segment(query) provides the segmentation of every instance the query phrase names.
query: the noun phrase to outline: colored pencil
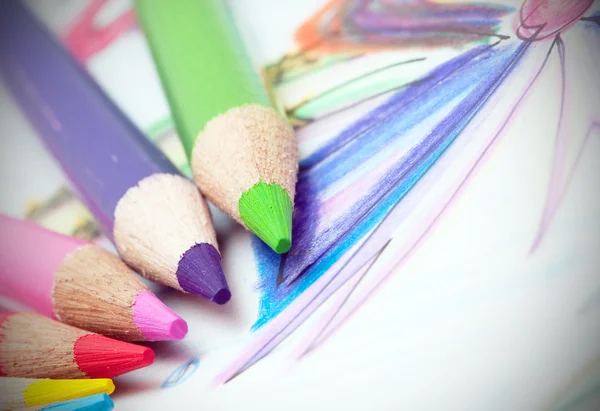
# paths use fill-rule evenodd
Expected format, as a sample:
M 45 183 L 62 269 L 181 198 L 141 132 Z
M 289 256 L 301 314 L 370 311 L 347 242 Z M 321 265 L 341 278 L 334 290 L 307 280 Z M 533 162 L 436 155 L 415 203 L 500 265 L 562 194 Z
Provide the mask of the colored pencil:
M 63 379 L 86 378 L 110 378 L 150 365 L 154 360 L 154 352 L 149 348 L 115 340 L 69 326 L 34 313 L 10 313 L 2 312 L 0 316 L 0 376 L 31 378 L 50 378 Z
M 102 393 L 111 394 L 115 388 L 111 379 L 59 380 L 0 377 L 0 409 L 19 409 L 27 407 L 35 407 L 55 403 L 61 401 L 66 401 Z
M 173 114 L 178 133 L 190 158 L 195 181 L 207 198 L 255 234 L 278 253 L 287 252 L 292 244 L 292 213 L 298 167 L 298 150 L 295 134 L 285 119 L 272 108 L 259 76 L 254 69 L 229 16 L 225 2 L 218 0 L 179 0 L 175 2 L 166 0 L 135 0 L 136 11 L 147 38 Z
M 73 400 L 54 404 L 41 408 L 41 411 L 109 411 L 114 408 L 114 404 L 111 398 L 106 394 L 99 394 Z
M 91 78 L 19 2 L 0 2 L 0 71 L 17 102 L 32 123 L 108 236 L 112 238 L 123 260 L 142 275 L 179 290 L 200 295 L 220 304 L 228 302 L 230 294 L 221 266 L 221 259 L 206 202 L 194 184 L 179 173 L 174 166 L 122 113 Z
M 0 214 L 0 295 L 26 305 L 41 314 L 79 328 L 127 341 L 181 340 L 187 332 L 187 324 L 160 301 L 130 270 L 118 257 L 100 247 L 75 238 L 62 235 L 45 229 L 31 222 L 11 218 Z

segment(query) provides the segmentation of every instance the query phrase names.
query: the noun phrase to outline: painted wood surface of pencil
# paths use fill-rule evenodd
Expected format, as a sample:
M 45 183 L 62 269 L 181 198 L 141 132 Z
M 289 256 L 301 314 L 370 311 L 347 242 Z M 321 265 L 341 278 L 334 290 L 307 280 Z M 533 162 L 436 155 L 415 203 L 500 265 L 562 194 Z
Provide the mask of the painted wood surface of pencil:
M 40 411 L 109 411 L 114 409 L 114 404 L 110 397 L 106 394 L 98 394 L 69 401 L 52 404 L 41 408 Z
M 195 180 L 204 194 L 219 207 L 254 233 L 278 253 L 287 252 L 291 246 L 293 205 L 298 166 L 298 150 L 295 134 L 285 119 L 271 107 L 265 90 L 245 51 L 242 43 L 228 14 L 225 3 L 219 0 L 180 0 L 176 2 L 164 0 L 147 1 L 137 0 L 135 4 L 139 20 L 145 32 L 182 141 L 190 158 Z
M 13 95 L 86 203 L 103 227 L 106 234 L 113 239 L 123 260 L 146 277 L 183 291 L 200 295 L 220 304 L 228 302 L 230 295 L 223 272 L 215 234 L 205 200 L 194 185 L 180 174 L 172 164 L 125 116 L 90 77 L 22 5 L 15 1 L 0 3 L 0 71 Z
M 20 313 L 0 312 L 0 376 L 31 378 L 54 378 L 58 379 L 95 378 L 111 378 L 152 364 L 154 360 L 154 352 L 150 348 L 116 340 L 70 326 L 34 313 Z
M 20 409 L 41 406 L 54 403 L 61 401 L 66 401 L 102 393 L 110 394 L 114 391 L 115 387 L 111 379 L 82 379 L 64 380 L 0 377 L 0 410 L 13 409 Z
M 76 327 L 126 341 L 144 341 L 181 340 L 187 332 L 187 324 L 160 301 L 117 256 L 100 247 L 75 238 L 55 233 L 28 221 L 19 220 L 0 214 L 0 296 L 19 302 L 46 316 Z

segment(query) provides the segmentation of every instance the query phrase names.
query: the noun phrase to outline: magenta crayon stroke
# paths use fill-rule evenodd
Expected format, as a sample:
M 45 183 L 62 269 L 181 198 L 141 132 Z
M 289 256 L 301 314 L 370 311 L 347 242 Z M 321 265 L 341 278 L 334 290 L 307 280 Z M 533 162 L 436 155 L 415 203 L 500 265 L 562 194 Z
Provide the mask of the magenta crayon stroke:
M 338 51 L 354 49 L 364 46 L 370 49 L 395 48 L 399 45 L 406 47 L 416 46 L 430 48 L 446 46 L 458 46 L 475 42 L 485 42 L 491 37 L 504 38 L 497 33 L 500 20 L 513 9 L 503 5 L 483 2 L 442 4 L 429 0 L 353 0 L 337 1 L 333 0 L 326 5 L 318 20 L 309 21 L 298 33 L 297 37 L 302 49 L 313 47 Z M 318 38 L 313 37 L 318 32 Z

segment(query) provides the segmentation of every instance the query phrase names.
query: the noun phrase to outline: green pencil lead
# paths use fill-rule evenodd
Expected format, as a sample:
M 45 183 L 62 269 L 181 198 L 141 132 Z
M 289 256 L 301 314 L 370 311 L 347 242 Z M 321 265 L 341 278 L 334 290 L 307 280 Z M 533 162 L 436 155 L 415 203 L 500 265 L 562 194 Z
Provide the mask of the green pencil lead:
M 287 192 L 279 184 L 267 184 L 263 182 L 259 182 L 247 191 L 243 193 L 238 203 L 238 207 L 240 215 L 247 228 L 255 234 L 275 251 L 280 254 L 287 252 L 291 247 L 292 221 L 292 202 Z

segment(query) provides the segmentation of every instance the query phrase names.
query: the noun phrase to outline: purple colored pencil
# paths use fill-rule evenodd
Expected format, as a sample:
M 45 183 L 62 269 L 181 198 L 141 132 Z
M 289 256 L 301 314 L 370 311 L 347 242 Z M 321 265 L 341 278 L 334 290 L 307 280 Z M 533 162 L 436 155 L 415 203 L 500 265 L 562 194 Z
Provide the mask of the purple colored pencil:
M 104 93 L 87 73 L 31 14 L 25 7 L 15 1 L 0 2 L 0 72 L 18 104 L 37 130 L 44 143 L 58 161 L 83 200 L 94 214 L 108 237 L 112 238 L 123 260 L 146 277 L 174 288 L 202 296 L 220 304 L 228 302 L 230 294 L 221 266 L 221 259 L 206 202 L 193 183 L 181 175 L 171 162 L 144 136 Z

